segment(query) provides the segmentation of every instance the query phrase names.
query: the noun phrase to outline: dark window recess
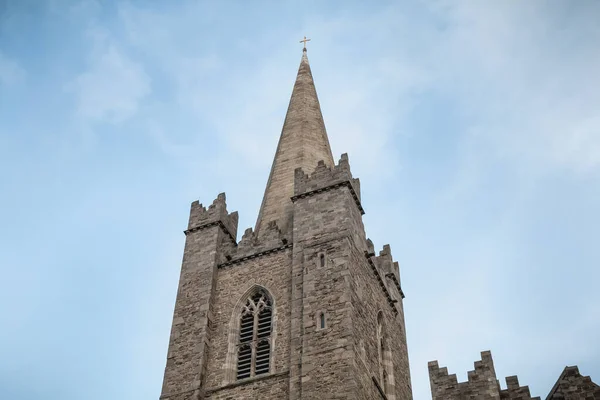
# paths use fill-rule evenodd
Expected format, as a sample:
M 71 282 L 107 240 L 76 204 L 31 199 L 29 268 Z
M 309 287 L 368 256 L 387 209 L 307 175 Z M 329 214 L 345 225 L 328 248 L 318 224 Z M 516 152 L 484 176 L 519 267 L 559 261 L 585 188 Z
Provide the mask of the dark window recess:
M 239 348 L 238 355 L 238 365 L 237 378 L 240 379 L 250 377 L 251 371 L 251 367 L 252 349 L 250 345 L 246 345 Z
M 270 349 L 270 344 L 268 340 L 262 340 L 257 344 L 256 357 L 255 374 L 258 375 L 270 372 L 269 371 Z
M 320 256 L 320 266 L 323 267 L 325 266 L 325 256 L 326 255 L 322 254 Z
M 261 290 L 249 298 L 244 306 L 240 320 L 240 334 L 238 346 L 238 356 L 237 379 L 243 379 L 268 373 L 270 370 L 270 358 L 272 326 L 272 302 L 268 294 Z
M 320 313 L 319 319 L 320 329 L 324 329 L 325 327 L 325 315 L 324 313 Z

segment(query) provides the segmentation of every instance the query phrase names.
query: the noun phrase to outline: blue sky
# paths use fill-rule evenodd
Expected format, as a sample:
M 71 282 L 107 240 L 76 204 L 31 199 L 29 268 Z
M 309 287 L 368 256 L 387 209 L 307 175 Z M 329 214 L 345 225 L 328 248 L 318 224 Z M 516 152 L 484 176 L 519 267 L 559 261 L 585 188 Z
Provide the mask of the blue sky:
M 426 361 L 437 359 L 462 381 L 482 350 L 491 349 L 502 385 L 504 376 L 517 374 L 535 395 L 546 396 L 565 365 L 579 364 L 580 371 L 600 383 L 600 245 L 600 51 L 600 3 L 594 1 L 562 2 L 481 2 L 461 1 L 371 2 L 146 2 L 0 0 L 0 7 L 0 289 L 0 398 L 65 400 L 148 399 L 159 397 L 190 202 L 197 199 L 206 204 L 225 190 L 230 210 L 240 211 L 240 232 L 254 224 L 300 59 L 302 35 L 311 37 L 308 53 L 335 159 L 347 151 L 355 177 L 360 177 L 367 232 L 378 248 L 389 242 L 401 268 L 414 395 L 417 400 L 430 398 Z

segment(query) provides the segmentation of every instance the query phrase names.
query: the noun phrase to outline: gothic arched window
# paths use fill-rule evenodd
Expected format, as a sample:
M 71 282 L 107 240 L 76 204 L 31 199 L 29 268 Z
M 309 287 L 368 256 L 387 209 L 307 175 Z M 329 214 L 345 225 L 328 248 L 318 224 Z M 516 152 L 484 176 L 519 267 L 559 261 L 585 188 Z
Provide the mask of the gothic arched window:
M 272 327 L 272 302 L 268 294 L 264 290 L 259 290 L 248 298 L 242 310 L 240 318 L 240 332 L 238 346 L 237 380 L 264 374 L 269 372 L 270 368 L 271 339 Z

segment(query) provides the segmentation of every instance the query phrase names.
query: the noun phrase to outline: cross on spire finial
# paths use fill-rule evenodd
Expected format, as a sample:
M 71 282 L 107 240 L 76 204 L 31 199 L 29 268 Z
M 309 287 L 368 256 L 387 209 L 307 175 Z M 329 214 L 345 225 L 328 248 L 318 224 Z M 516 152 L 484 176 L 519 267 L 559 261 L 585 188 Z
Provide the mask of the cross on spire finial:
M 303 51 L 304 51 L 308 50 L 306 48 L 306 42 L 310 41 L 312 39 L 307 39 L 305 35 L 303 40 L 300 40 L 300 43 L 304 43 Z

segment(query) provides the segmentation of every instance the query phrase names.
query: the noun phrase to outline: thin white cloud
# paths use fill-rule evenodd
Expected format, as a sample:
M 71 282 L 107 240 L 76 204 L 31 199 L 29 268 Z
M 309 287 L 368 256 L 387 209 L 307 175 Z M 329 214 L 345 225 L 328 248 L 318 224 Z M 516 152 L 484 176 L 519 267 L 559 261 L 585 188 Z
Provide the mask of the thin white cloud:
M 411 129 L 404 121 L 422 93 L 445 96 L 452 99 L 465 127 L 464 141 L 474 138 L 474 145 L 466 145 L 484 156 L 478 157 L 483 164 L 494 158 L 509 158 L 514 162 L 542 169 L 564 168 L 577 172 L 596 170 L 600 167 L 600 125 L 597 115 L 600 104 L 600 81 L 596 76 L 600 66 L 600 53 L 596 50 L 600 39 L 600 27 L 591 16 L 600 12 L 600 5 L 586 2 L 594 10 L 574 9 L 570 16 L 561 18 L 561 11 L 538 2 L 505 2 L 495 5 L 440 1 L 429 10 L 431 19 L 427 21 L 407 18 L 407 11 L 395 6 L 371 16 L 328 18 L 312 22 L 311 30 L 333 50 L 337 71 L 329 71 L 328 79 L 345 79 L 347 87 L 328 85 L 327 90 L 334 89 L 341 101 L 336 104 L 344 114 L 337 114 L 335 109 L 326 116 L 335 126 L 339 123 L 341 129 L 330 130 L 331 136 L 344 135 L 345 128 L 343 121 L 351 121 L 354 128 L 361 126 L 357 149 L 362 152 L 373 149 L 365 142 L 380 143 L 399 134 L 391 129 L 393 125 Z M 354 104 L 349 104 L 343 90 L 359 92 L 362 99 Z M 357 37 L 357 45 L 349 46 L 344 38 Z
M 199 4 L 188 3 L 172 13 L 160 13 L 127 5 L 120 7 L 119 14 L 124 25 L 128 43 L 142 50 L 166 75 L 176 89 L 176 99 L 180 106 L 188 109 L 201 119 L 215 126 L 217 135 L 228 148 L 256 168 L 263 169 L 270 165 L 293 85 L 294 73 L 300 61 L 300 46 L 294 64 L 289 65 L 290 43 L 296 43 L 299 32 L 286 32 L 286 38 L 268 44 L 268 50 L 261 55 L 260 64 L 252 65 L 252 59 L 244 63 L 228 63 L 203 49 L 206 40 L 198 40 L 198 18 L 203 18 L 205 7 Z M 387 159 L 388 164 L 397 162 L 387 144 L 390 136 L 390 123 L 410 107 L 395 102 L 387 105 L 382 90 L 387 93 L 415 87 L 415 83 L 425 78 L 420 70 L 410 69 L 410 65 L 392 59 L 373 60 L 373 68 L 355 69 L 350 61 L 346 63 L 351 69 L 337 71 L 335 77 L 322 61 L 315 76 L 326 123 L 336 157 L 344 151 L 352 155 L 367 152 L 366 157 L 353 159 L 363 178 L 384 179 L 374 160 Z M 315 27 L 316 36 L 328 37 L 332 28 L 338 36 L 346 33 L 341 27 L 349 28 L 354 21 L 322 24 L 327 28 Z M 375 82 L 370 78 L 376 69 L 379 78 Z M 241 37 L 238 44 L 242 49 L 247 38 Z M 189 55 L 202 51 L 206 55 L 194 57 Z M 220 73 L 222 67 L 227 67 L 228 75 Z M 391 106 L 393 117 L 385 116 Z M 398 74 L 397 67 L 403 68 L 404 74 Z
M 400 134 L 420 135 L 419 126 L 410 124 L 411 111 L 427 95 L 450 98 L 462 132 L 455 133 L 459 162 L 437 204 L 446 211 L 430 210 L 437 216 L 452 212 L 447 203 L 458 206 L 462 199 L 478 191 L 499 161 L 518 170 L 551 172 L 558 168 L 578 173 L 596 173 L 600 165 L 600 92 L 595 72 L 600 70 L 600 53 L 596 52 L 600 34 L 590 18 L 576 13 L 556 26 L 559 13 L 538 2 L 481 4 L 440 1 L 428 11 L 432 14 L 413 19 L 404 9 L 392 7 L 372 15 L 347 15 L 312 18 L 305 28 L 315 39 L 308 51 L 334 153 L 349 152 L 354 171 L 366 185 L 389 182 L 401 163 L 391 142 Z M 169 13 L 140 10 L 128 4 L 119 11 L 127 33 L 127 44 L 142 50 L 173 84 L 178 105 L 216 129 L 207 135 L 220 138 L 225 156 L 212 167 L 218 174 L 239 179 L 227 187 L 228 194 L 238 186 L 260 191 L 267 176 L 249 176 L 269 167 L 293 84 L 293 73 L 287 60 L 291 45 L 302 32 L 288 32 L 262 54 L 258 66 L 248 62 L 230 64 L 192 43 L 203 43 L 195 33 L 202 10 L 189 5 Z M 533 339 L 505 317 L 489 316 L 498 306 L 485 285 L 491 283 L 490 270 L 509 271 L 509 266 L 521 265 L 503 252 L 517 247 L 509 240 L 525 229 L 526 222 L 514 209 L 523 210 L 523 198 L 532 194 L 526 177 L 518 194 L 498 213 L 516 226 L 499 226 L 501 234 L 482 232 L 481 242 L 464 240 L 464 259 L 452 253 L 444 262 L 453 263 L 457 275 L 455 285 L 443 285 L 435 290 L 437 303 L 428 308 L 418 304 L 419 294 L 412 295 L 411 312 L 427 312 L 408 321 L 415 398 L 428 398 L 429 392 L 426 363 L 433 358 L 464 361 L 455 371 L 464 379 L 479 351 L 490 348 L 502 364 L 518 358 L 497 351 L 499 343 L 509 343 L 516 354 L 541 356 L 549 346 L 560 345 L 559 335 L 548 335 L 546 344 Z M 181 145 L 173 133 L 158 123 L 153 137 L 165 152 L 178 159 L 197 159 L 197 149 L 204 144 L 201 137 Z M 440 274 L 439 259 L 422 255 L 418 262 L 432 274 Z M 397 220 L 392 206 L 381 226 L 368 225 L 370 232 L 383 231 Z M 429 245 L 423 252 L 431 252 L 432 239 L 420 238 Z M 111 57 L 122 57 L 116 45 Z M 449 228 L 430 226 L 430 232 Z M 456 225 L 464 222 L 451 218 L 447 220 Z M 474 255 L 472 248 L 485 248 Z M 585 353 L 568 348 L 578 356 Z M 583 30 L 586 41 L 577 36 Z M 440 137 L 447 134 L 440 125 Z M 246 213 L 241 218 L 254 219 Z
M 67 90 L 73 92 L 77 101 L 77 116 L 83 120 L 91 122 L 106 122 L 119 123 L 131 117 L 137 112 L 140 102 L 151 93 L 150 79 L 141 65 L 128 57 L 104 31 L 95 29 L 89 31 L 92 45 L 88 69 L 77 76 L 67 86 Z
M 148 62 L 161 72 L 168 85 L 174 88 L 176 93 L 175 98 L 180 107 L 196 112 L 202 113 L 209 109 L 214 94 L 208 92 L 209 83 L 215 78 L 210 74 L 217 74 L 223 80 L 223 76 L 219 73 L 224 66 L 221 60 L 213 53 L 206 54 L 200 45 L 210 42 L 210 38 L 198 37 L 199 23 L 203 16 L 205 6 L 199 3 L 184 2 L 176 12 L 164 13 L 149 9 L 139 8 L 127 3 L 120 4 L 118 14 L 124 29 L 123 41 L 129 45 L 141 51 Z
M 600 56 L 596 50 L 600 39 L 600 28 L 591 16 L 593 12 L 574 9 L 569 17 L 561 16 L 561 10 L 549 7 L 543 3 L 502 2 L 493 6 L 448 2 L 443 15 L 450 27 L 439 35 L 439 44 L 435 51 L 447 56 L 436 72 L 447 91 L 457 94 L 456 99 L 464 110 L 468 111 L 472 130 L 479 136 L 487 139 L 487 151 L 541 168 L 565 168 L 581 172 L 600 167 L 600 121 L 596 115 L 600 105 L 600 81 L 594 77 L 600 68 Z M 586 2 L 593 9 L 600 11 L 599 6 Z
M 25 71 L 19 64 L 16 60 L 10 58 L 0 51 L 0 86 L 10 86 L 18 83 L 25 79 L 26 75 Z

